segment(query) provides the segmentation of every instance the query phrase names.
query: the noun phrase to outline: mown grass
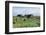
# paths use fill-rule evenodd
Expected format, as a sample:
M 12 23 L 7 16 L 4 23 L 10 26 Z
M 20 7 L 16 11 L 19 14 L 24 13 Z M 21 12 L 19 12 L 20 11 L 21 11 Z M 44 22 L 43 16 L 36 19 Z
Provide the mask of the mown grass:
M 34 16 L 29 18 L 28 20 L 26 17 L 19 17 L 13 16 L 13 28 L 18 28 L 29 27 L 40 27 L 40 17 L 39 16 L 35 16 L 34 18 Z M 25 22 L 24 20 L 25 18 Z

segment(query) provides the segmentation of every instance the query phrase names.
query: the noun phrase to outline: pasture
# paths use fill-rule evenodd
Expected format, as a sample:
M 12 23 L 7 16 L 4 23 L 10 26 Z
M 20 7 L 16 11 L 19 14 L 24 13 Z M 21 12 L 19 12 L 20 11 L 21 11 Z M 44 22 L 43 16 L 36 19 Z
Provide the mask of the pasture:
M 13 16 L 13 28 L 19 28 L 30 27 L 40 27 L 40 16 L 33 16 L 29 18 L 23 17 L 21 17 Z

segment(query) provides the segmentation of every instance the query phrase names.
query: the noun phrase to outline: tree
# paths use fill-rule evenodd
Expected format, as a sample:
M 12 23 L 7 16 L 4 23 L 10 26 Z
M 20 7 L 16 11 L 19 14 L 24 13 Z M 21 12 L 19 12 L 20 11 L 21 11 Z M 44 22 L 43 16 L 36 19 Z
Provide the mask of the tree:
M 20 14 L 16 16 L 20 17 L 23 15 Z
M 24 15 L 28 18 L 29 18 L 34 15 L 30 14 L 28 15 Z

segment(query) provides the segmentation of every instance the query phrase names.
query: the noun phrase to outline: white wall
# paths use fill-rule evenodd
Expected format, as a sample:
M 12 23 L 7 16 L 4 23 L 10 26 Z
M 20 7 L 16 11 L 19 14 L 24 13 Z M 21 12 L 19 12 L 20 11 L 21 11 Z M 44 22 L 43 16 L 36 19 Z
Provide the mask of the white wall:
M 5 32 L 5 21 L 4 21 L 5 19 L 4 18 L 5 18 L 5 2 L 6 0 L 0 0 L 0 35 L 6 35 L 4 33 Z M 14 35 L 46 35 L 46 32 L 40 32 L 40 33 L 23 33 L 23 34 L 14 34 Z M 28 1 L 28 2 L 43 2 L 46 3 L 46 0 L 19 0 L 19 1 Z M 18 1 L 18 0 L 15 0 L 15 1 Z M 46 7 L 45 7 L 46 10 Z M 45 5 L 46 6 L 46 5 Z M 45 12 L 46 13 L 46 12 Z M 46 14 L 45 15 L 46 15 Z M 46 17 L 45 17 L 46 18 Z M 46 20 L 46 19 L 45 20 Z

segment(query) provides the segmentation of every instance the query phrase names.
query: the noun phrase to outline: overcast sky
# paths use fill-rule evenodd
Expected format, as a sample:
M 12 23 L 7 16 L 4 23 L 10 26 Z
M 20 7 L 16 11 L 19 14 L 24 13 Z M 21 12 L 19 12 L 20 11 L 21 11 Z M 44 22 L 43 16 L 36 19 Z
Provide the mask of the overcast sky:
M 12 11 L 13 15 L 13 16 L 17 16 L 19 14 L 25 15 L 26 14 L 33 14 L 35 16 L 40 16 L 40 8 L 36 7 L 13 7 Z

